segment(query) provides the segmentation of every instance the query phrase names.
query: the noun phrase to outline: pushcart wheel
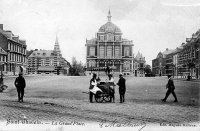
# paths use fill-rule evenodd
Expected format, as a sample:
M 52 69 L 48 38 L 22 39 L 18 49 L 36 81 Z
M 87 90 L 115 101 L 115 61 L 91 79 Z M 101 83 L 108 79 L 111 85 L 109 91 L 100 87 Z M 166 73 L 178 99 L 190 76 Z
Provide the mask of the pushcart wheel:
M 96 96 L 95 94 L 95 99 L 97 103 L 102 103 L 103 101 L 103 97 L 101 96 L 101 92 L 97 92 Z
M 107 102 L 111 102 L 111 99 L 109 95 L 107 95 L 102 98 Z

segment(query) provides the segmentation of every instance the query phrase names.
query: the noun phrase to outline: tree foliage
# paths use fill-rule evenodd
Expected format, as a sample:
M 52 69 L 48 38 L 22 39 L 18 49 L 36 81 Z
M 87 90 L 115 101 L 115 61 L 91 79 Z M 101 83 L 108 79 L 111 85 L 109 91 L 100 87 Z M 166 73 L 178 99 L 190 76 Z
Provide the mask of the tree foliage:
M 151 66 L 150 65 L 146 65 L 144 69 L 145 73 L 147 74 L 151 74 L 152 73 L 151 68 Z
M 79 76 L 83 74 L 84 74 L 84 67 L 82 62 L 80 61 L 79 63 L 76 59 L 76 57 L 72 57 L 72 62 L 71 66 L 69 70 L 70 75 L 75 76 Z

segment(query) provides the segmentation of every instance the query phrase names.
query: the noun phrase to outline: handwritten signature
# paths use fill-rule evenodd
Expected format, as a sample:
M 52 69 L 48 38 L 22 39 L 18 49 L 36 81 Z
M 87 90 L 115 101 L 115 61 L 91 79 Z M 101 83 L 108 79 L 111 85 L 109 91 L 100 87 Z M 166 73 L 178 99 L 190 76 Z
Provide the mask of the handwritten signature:
M 115 120 L 111 122 L 105 121 L 107 120 L 102 120 L 99 124 L 100 128 L 115 127 L 139 127 L 139 130 L 137 131 L 140 131 L 144 128 L 146 127 L 146 123 L 144 122 L 138 123 L 134 123 L 130 121 L 118 122 L 115 118 Z

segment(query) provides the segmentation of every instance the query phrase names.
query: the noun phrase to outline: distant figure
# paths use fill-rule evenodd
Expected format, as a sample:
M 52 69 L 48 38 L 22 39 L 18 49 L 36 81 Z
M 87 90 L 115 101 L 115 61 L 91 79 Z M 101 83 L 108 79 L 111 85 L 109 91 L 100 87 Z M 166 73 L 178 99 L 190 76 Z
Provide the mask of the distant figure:
M 97 85 L 97 79 L 96 78 L 97 76 L 94 72 L 91 80 L 90 79 L 89 93 L 89 97 L 90 103 L 93 103 L 93 95 L 95 95 L 97 91 L 101 91 L 102 90 L 98 88 Z
M 24 92 L 24 88 L 26 87 L 26 83 L 24 77 L 23 78 L 22 73 L 19 73 L 19 76 L 16 78 L 14 83 L 17 89 L 18 97 L 18 102 L 23 102 Z
M 0 77 L 0 92 L 4 91 L 3 90 L 4 81 L 3 83 L 3 77 Z
M 167 82 L 166 88 L 168 88 L 167 93 L 166 91 L 166 95 L 164 99 L 160 99 L 164 102 L 166 102 L 167 99 L 171 92 L 172 94 L 173 95 L 175 99 L 174 102 L 178 102 L 175 92 L 174 93 L 175 88 L 174 83 L 171 77 L 173 75 L 168 75 L 168 84 Z
M 8 86 L 4 85 L 4 82 L 3 75 L 1 75 L 0 80 L 0 92 L 2 92 L 8 88 Z
M 110 68 L 111 67 L 107 66 L 105 71 L 107 75 L 110 74 Z
M 117 84 L 119 87 L 120 101 L 120 103 L 125 102 L 125 97 L 126 87 L 125 83 L 126 81 L 123 77 L 121 73 L 119 76 L 119 80 Z
M 110 89 L 109 93 L 110 95 L 110 102 L 112 102 L 112 99 L 114 103 L 115 101 L 115 86 L 114 79 L 112 74 L 108 74 L 108 78 L 107 81 L 109 85 Z

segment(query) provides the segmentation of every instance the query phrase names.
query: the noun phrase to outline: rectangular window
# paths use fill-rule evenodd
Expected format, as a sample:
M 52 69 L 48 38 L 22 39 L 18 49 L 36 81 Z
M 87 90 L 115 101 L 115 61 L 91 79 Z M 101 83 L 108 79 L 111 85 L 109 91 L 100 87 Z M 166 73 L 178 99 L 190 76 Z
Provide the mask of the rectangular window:
M 45 66 L 45 60 L 41 60 L 41 66 Z
M 130 56 L 129 53 L 129 47 L 124 47 L 124 56 Z
M 90 47 L 90 56 L 95 56 L 95 47 Z
M 104 35 L 100 35 L 100 41 L 104 41 Z
M 104 50 L 104 46 L 100 46 L 100 58 L 104 58 L 104 52 L 105 54 Z
M 107 46 L 107 57 L 110 58 L 112 57 L 112 46 Z
M 52 67 L 53 63 L 53 60 L 50 60 L 50 64 Z
M 120 47 L 119 46 L 115 46 L 115 57 L 119 57 L 120 55 Z

